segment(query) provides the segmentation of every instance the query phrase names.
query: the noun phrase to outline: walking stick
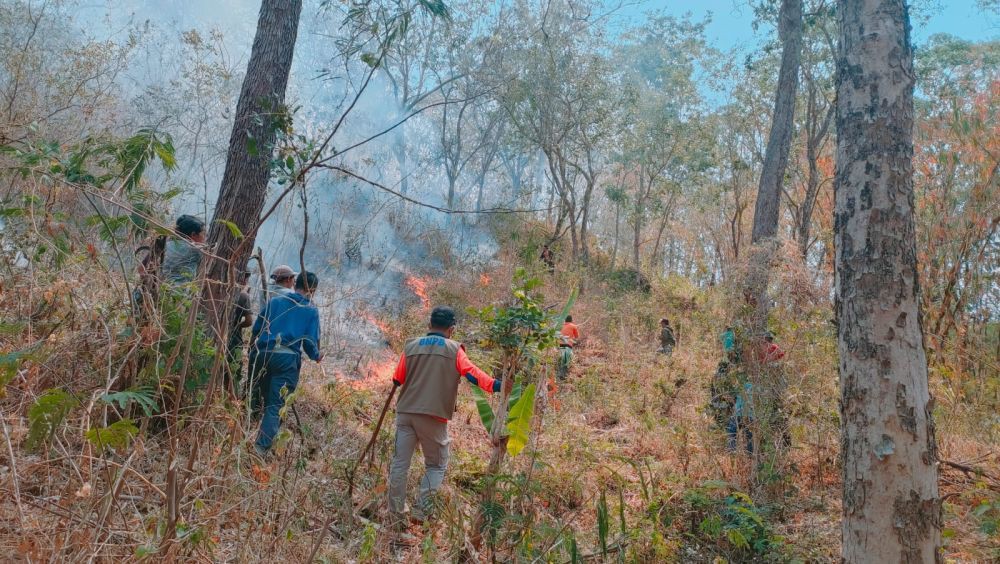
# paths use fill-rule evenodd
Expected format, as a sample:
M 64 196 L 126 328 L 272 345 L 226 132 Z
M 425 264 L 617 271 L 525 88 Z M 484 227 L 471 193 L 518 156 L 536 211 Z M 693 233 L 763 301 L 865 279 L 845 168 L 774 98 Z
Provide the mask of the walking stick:
M 397 386 L 393 385 L 392 389 L 387 397 L 372 435 L 369 441 L 362 452 L 359 458 L 356 466 L 360 466 L 371 449 L 371 458 L 369 462 L 369 467 L 373 464 L 374 454 L 373 446 L 376 440 L 388 409 L 395 394 Z

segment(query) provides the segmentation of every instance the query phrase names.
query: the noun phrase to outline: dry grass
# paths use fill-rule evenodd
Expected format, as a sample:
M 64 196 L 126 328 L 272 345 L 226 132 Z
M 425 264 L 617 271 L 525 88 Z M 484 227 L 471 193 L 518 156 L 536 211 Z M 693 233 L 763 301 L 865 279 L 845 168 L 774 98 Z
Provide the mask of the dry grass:
M 83 437 L 83 431 L 108 416 L 107 409 L 93 406 L 119 361 L 141 347 L 136 338 L 117 338 L 125 322 L 103 306 L 116 302 L 114 287 L 94 288 L 97 265 L 76 262 L 46 279 L 6 279 L 0 299 L 6 311 L 31 320 L 31 329 L 4 337 L 4 352 L 41 340 L 46 354 L 22 365 L 1 403 L 5 427 L 0 484 L 0 553 L 31 561 L 131 560 L 147 551 L 159 551 L 157 558 L 191 561 L 301 561 L 308 556 L 324 522 L 333 518 L 317 555 L 325 561 L 449 561 L 471 554 L 464 539 L 478 503 L 477 489 L 491 449 L 469 391 L 463 391 L 458 412 L 451 425 L 452 450 L 443 517 L 428 530 L 412 529 L 419 542 L 412 546 L 393 546 L 390 535 L 376 525 L 384 519 L 385 476 L 392 438 L 391 419 L 378 440 L 374 468 L 362 467 L 353 478 L 353 499 L 346 500 L 353 463 L 369 435 L 389 383 L 374 378 L 361 385 L 332 381 L 331 373 L 307 364 L 296 405 L 302 424 L 285 421 L 294 434 L 277 458 L 262 464 L 246 454 L 253 432 L 240 404 L 219 400 L 188 417 L 179 435 L 178 465 L 185 470 L 179 538 L 163 543 L 169 436 L 156 428 L 145 428 L 128 451 L 100 456 Z M 524 560 L 531 550 L 557 562 L 567 558 L 566 533 L 572 531 L 583 553 L 598 547 L 596 502 L 604 489 L 615 512 L 620 491 L 630 532 L 620 546 L 638 561 L 657 555 L 674 561 L 712 561 L 711 547 L 691 543 L 683 520 L 658 525 L 649 517 L 654 504 L 679 505 L 687 491 L 716 479 L 742 491 L 754 489 L 746 458 L 727 454 L 722 436 L 704 412 L 709 381 L 720 354 L 717 336 L 728 314 L 724 290 L 698 290 L 678 280 L 657 283 L 651 296 L 612 297 L 600 283 L 591 279 L 573 312 L 585 335 L 569 379 L 548 396 L 534 446 L 507 465 L 511 478 L 530 476 L 530 488 L 508 498 L 509 508 L 530 519 L 531 547 L 504 547 L 500 558 Z M 766 513 L 775 533 L 786 539 L 782 558 L 834 561 L 839 551 L 839 476 L 837 468 L 837 391 L 833 342 L 822 306 L 803 311 L 800 304 L 779 304 L 780 338 L 788 351 L 789 407 L 794 442 L 784 498 Z M 942 470 L 942 492 L 946 499 L 947 559 L 980 562 L 996 556 L 996 543 L 981 532 L 973 511 L 983 500 L 996 499 L 995 481 L 949 467 Z M 942 458 L 983 468 L 993 478 L 1000 476 L 994 427 L 978 431 L 970 425 L 975 413 L 958 418 L 938 417 L 938 437 Z M 44 389 L 59 386 L 85 399 L 45 449 L 34 453 L 25 448 L 28 408 Z M 490 283 L 466 284 L 458 275 L 437 277 L 430 286 L 431 297 L 461 306 L 480 306 L 505 300 L 513 267 L 505 266 L 488 271 Z M 655 353 L 655 321 L 666 312 L 678 329 L 679 345 L 670 359 Z M 545 282 L 545 304 L 560 304 L 580 275 L 566 273 Z M 460 328 L 474 358 L 487 363 L 491 355 L 476 348 L 478 327 L 469 319 Z M 416 331 L 425 312 L 417 305 L 396 322 Z M 414 492 L 422 464 L 415 460 L 410 489 Z M 654 553 L 653 532 L 662 538 Z

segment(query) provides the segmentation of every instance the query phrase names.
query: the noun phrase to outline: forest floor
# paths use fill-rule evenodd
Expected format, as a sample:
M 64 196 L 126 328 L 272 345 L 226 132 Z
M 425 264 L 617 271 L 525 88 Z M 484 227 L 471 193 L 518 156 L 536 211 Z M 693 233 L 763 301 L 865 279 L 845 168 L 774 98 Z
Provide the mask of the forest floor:
M 568 380 L 544 395 L 536 410 L 533 443 L 506 465 L 493 553 L 499 561 L 568 562 L 587 558 L 644 562 L 837 561 L 839 552 L 838 391 L 830 324 L 820 315 L 781 328 L 793 445 L 780 462 L 779 478 L 762 478 L 746 455 L 728 453 L 723 435 L 706 412 L 709 383 L 721 354 L 717 333 L 725 326 L 724 297 L 679 283 L 655 286 L 652 293 L 610 297 L 606 288 L 592 285 L 572 310 L 583 334 Z M 5 437 L 0 476 L 0 552 L 25 561 L 131 560 L 145 556 L 188 561 L 304 561 L 316 547 L 316 559 L 328 562 L 426 562 L 486 558 L 468 542 L 491 446 L 468 387 L 462 386 L 458 410 L 450 425 L 451 458 L 443 492 L 444 506 L 437 521 L 408 530 L 410 542 L 400 544 L 379 524 L 385 521 L 385 483 L 394 430 L 391 411 L 376 443 L 373 465 L 354 466 L 388 393 L 391 363 L 380 362 L 359 378 L 342 375 L 347 358 L 317 366 L 306 362 L 293 414 L 284 421 L 291 433 L 273 458 L 263 463 L 247 453 L 254 431 L 235 402 L 225 401 L 201 407 L 189 425 L 196 438 L 179 443 L 175 464 L 182 466 L 183 494 L 174 539 L 165 534 L 170 443 L 165 432 L 140 433 L 127 453 L 98 455 L 81 436 L 85 420 L 61 428 L 48 451 L 25 451 L 28 380 L 46 378 L 38 371 L 13 384 L 4 404 Z M 963 404 L 938 385 L 937 425 L 940 458 L 960 464 L 941 466 L 947 561 L 995 562 L 1000 550 L 989 526 L 998 489 L 997 421 L 963 410 Z M 442 276 L 430 288 L 432 300 L 464 308 L 502 301 L 509 289 L 505 284 L 462 285 Z M 665 309 L 677 329 L 679 344 L 670 358 L 655 352 L 655 322 Z M 405 336 L 420 334 L 426 310 L 417 304 L 401 318 L 391 320 L 395 350 Z M 541 288 L 548 304 L 565 301 L 572 280 L 556 275 Z M 472 321 L 459 327 L 473 360 L 488 365 L 489 355 L 476 346 L 477 326 Z M 410 471 L 411 503 L 423 470 L 419 454 Z M 509 280 L 511 273 L 501 268 L 482 280 Z M 549 351 L 544 370 L 552 369 L 555 351 Z

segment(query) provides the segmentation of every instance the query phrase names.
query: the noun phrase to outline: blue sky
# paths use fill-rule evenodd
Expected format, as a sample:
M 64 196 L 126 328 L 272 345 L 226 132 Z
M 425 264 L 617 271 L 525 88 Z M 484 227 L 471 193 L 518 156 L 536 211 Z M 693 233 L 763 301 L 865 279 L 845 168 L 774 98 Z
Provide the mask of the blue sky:
M 752 27 L 753 12 L 747 0 L 648 0 L 622 9 L 619 16 L 636 22 L 648 10 L 661 9 L 670 14 L 679 15 L 689 12 L 697 19 L 701 19 L 707 12 L 712 12 L 712 22 L 707 31 L 710 44 L 723 49 L 736 47 L 746 49 L 754 47 L 757 40 Z M 913 37 L 915 44 L 919 45 L 932 35 L 938 33 L 948 33 L 967 40 L 978 41 L 1000 38 L 1000 14 L 984 13 L 977 5 L 976 0 L 923 0 L 918 3 L 918 9 L 913 12 Z M 761 29 L 762 34 L 771 30 Z

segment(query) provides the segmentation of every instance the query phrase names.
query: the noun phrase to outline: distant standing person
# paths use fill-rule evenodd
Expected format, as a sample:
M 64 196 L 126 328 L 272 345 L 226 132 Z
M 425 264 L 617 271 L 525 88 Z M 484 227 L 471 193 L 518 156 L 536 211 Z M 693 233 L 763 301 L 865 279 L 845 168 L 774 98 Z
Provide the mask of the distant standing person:
M 565 380 L 568 375 L 573 356 L 573 351 L 580 338 L 580 333 L 579 328 L 573 321 L 572 315 L 567 315 L 561 329 L 558 333 L 559 349 L 560 354 L 557 375 L 560 380 Z
M 205 222 L 199 218 L 189 215 L 181 215 L 176 219 L 175 231 L 181 237 L 169 239 L 166 243 L 161 271 L 163 280 L 175 284 L 183 284 L 193 281 L 196 277 L 201 258 L 201 252 L 199 248 L 205 241 Z
M 542 251 L 540 255 L 540 260 L 546 265 L 547 269 L 550 274 L 554 273 L 555 265 L 554 255 L 549 245 L 544 243 Z
M 288 265 L 279 265 L 273 269 L 270 275 L 271 282 L 267 284 L 266 291 L 261 292 L 259 298 L 259 310 L 263 311 L 268 301 L 275 296 L 285 294 L 289 294 L 294 292 L 294 287 L 296 274 Z
M 659 352 L 669 356 L 671 355 L 673 350 L 676 345 L 676 340 L 668 318 L 660 318 L 660 347 Z
M 251 354 L 251 386 L 255 386 L 259 398 L 257 404 L 263 399 L 263 416 L 255 448 L 258 454 L 264 455 L 270 450 L 281 423 L 279 413 L 285 401 L 285 397 L 296 389 L 299 379 L 303 352 L 311 359 L 318 363 L 323 359 L 319 350 L 320 332 L 319 313 L 311 301 L 318 284 L 318 278 L 314 273 L 304 271 L 296 277 L 293 293 L 278 295 L 270 300 L 253 325 L 252 334 L 255 346 Z
M 419 444 L 424 455 L 426 472 L 420 483 L 419 501 L 414 518 L 426 517 L 432 509 L 433 498 L 443 481 L 449 458 L 448 420 L 453 416 L 456 409 L 459 384 L 462 378 L 490 393 L 501 391 L 501 382 L 492 378 L 470 361 L 462 344 L 451 339 L 456 328 L 456 317 L 453 308 L 440 306 L 432 310 L 427 335 L 407 341 L 392 378 L 393 384 L 401 388 L 396 407 L 397 414 L 394 456 L 390 467 L 388 496 L 390 515 L 394 527 L 402 528 L 406 520 L 406 504 L 407 476 L 416 445 Z

